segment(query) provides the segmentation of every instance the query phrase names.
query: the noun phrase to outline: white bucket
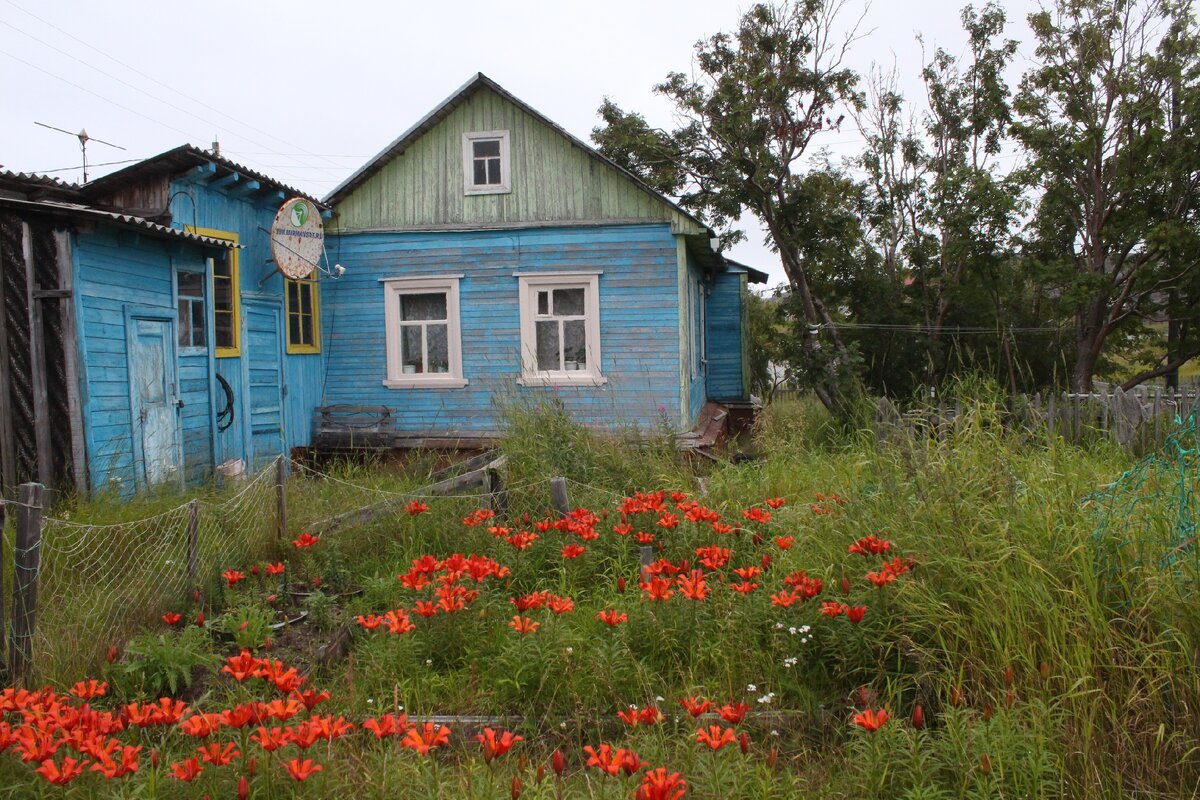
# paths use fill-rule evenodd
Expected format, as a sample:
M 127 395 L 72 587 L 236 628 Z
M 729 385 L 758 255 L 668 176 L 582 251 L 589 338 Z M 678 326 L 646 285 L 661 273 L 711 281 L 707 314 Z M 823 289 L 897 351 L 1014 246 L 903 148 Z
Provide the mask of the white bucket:
M 243 459 L 230 459 L 216 466 L 216 472 L 224 478 L 242 478 L 245 472 L 245 463 Z

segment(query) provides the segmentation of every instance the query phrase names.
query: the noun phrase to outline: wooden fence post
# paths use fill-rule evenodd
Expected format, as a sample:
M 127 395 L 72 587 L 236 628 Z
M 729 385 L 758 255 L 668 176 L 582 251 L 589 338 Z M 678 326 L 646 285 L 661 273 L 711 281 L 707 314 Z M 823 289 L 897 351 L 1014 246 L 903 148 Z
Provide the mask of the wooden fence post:
M 503 473 L 504 459 L 501 457 L 487 466 L 484 472 L 484 481 L 488 496 L 488 507 L 498 515 L 503 516 L 507 513 L 509 506 L 509 493 L 505 487 Z
M 287 537 L 287 523 L 286 493 L 285 488 L 286 484 L 287 468 L 284 457 L 281 453 L 276 460 L 276 538 L 281 541 Z
M 639 547 L 640 553 L 640 577 L 643 582 L 648 582 L 650 577 L 648 572 L 649 566 L 654 562 L 653 553 L 653 548 L 649 545 L 643 545 Z
M 187 552 L 187 573 L 189 584 L 193 588 L 197 585 L 198 573 L 199 515 L 199 501 L 194 499 L 188 505 Z
M 568 495 L 566 479 L 560 476 L 555 476 L 550 479 L 552 501 L 556 510 L 564 516 L 569 514 L 571 510 Z
M 34 482 L 20 485 L 16 518 L 16 536 L 14 552 L 14 579 L 9 663 L 13 683 L 28 682 L 30 670 L 37 601 L 37 585 L 41 559 L 43 485 Z

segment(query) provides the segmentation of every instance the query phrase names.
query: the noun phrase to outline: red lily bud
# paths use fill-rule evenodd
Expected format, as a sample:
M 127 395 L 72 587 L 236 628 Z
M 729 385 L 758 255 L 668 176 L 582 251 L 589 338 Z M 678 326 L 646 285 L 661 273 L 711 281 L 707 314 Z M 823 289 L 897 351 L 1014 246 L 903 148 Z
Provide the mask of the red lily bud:
M 1050 676 L 1050 666 L 1047 661 L 1042 661 L 1039 666 L 1039 671 L 1041 676 L 1043 680 L 1048 680 Z
M 239 777 L 237 789 L 237 800 L 247 800 L 249 793 L 249 785 L 245 775 Z
M 518 800 L 521 794 L 522 786 L 520 779 L 517 775 L 512 778 L 511 793 L 512 800 Z
M 239 632 L 243 632 L 248 628 L 249 622 L 250 621 L 244 621 L 239 627 Z
M 1011 686 L 1014 680 L 1015 675 L 1014 668 L 1010 665 L 1005 669 L 1004 678 L 1006 686 Z
M 193 600 L 198 603 L 201 602 L 201 593 L 199 589 L 195 589 L 193 593 Z
M 552 768 L 558 777 L 561 778 L 565 768 L 565 758 L 561 750 L 556 749 L 552 755 L 551 760 L 551 764 Z
M 959 686 L 955 686 L 951 693 L 951 704 L 956 707 L 960 707 L 964 705 L 964 696 L 962 688 Z
M 313 582 L 314 588 L 318 588 L 320 587 L 322 582 L 321 581 L 320 577 L 319 576 L 314 578 Z
M 617 589 L 619 593 L 624 593 L 626 586 L 626 581 L 624 576 L 619 576 L 617 580 Z
M 989 755 L 985 753 L 981 757 L 980 761 L 981 771 L 985 774 L 991 774 L 992 767 Z
M 250 571 L 251 575 L 256 576 L 260 575 L 260 568 L 257 563 L 250 567 Z
M 758 546 L 762 544 L 764 540 L 762 535 L 756 532 L 752 537 L 752 541 L 753 545 Z
M 860 707 L 869 707 L 873 704 L 872 701 L 873 694 L 870 688 L 866 686 L 860 686 L 857 690 L 857 696 Z
M 915 729 L 922 729 L 924 726 L 924 716 L 923 707 L 919 704 L 915 704 L 912 715 L 912 724 Z
M 264 639 L 263 646 L 264 650 L 269 651 L 272 649 L 272 641 L 269 636 Z
M 112 645 L 108 650 L 107 654 L 106 659 L 108 663 L 113 663 L 117 658 L 119 651 L 117 645 Z
M 841 589 L 844 594 L 848 595 L 851 589 L 851 585 L 849 579 L 845 577 L 841 577 Z
M 205 616 L 203 610 L 198 612 L 195 622 L 196 626 L 203 627 L 205 623 Z
M 247 773 L 252 777 L 256 775 L 257 763 L 256 757 L 251 756 L 247 762 Z
M 1016 694 L 1014 690 L 1009 689 L 1006 694 L 1005 702 L 1007 707 L 1011 708 L 1014 704 L 1016 699 Z
M 985 703 L 982 716 L 983 720 L 987 721 L 991 719 L 994 713 L 993 707 L 991 703 Z
M 268 604 L 272 604 L 272 605 L 276 603 L 278 599 L 278 594 L 272 594 L 267 596 L 266 600 Z
M 747 732 L 742 732 L 739 737 L 739 746 L 740 750 L 743 755 L 747 754 L 749 749 L 749 738 Z
M 769 554 L 764 554 L 761 559 L 761 569 L 765 570 L 769 568 L 772 562 L 772 556 Z
M 527 758 L 523 752 L 518 755 L 518 767 L 519 771 L 524 771 L 527 766 Z
M 773 769 L 776 767 L 778 756 L 778 752 L 776 748 L 772 747 L 769 752 L 766 761 L 768 766 Z
M 540 784 L 544 780 L 545 774 L 545 765 L 540 763 L 538 766 L 536 773 L 536 781 Z
M 152 768 L 157 769 L 159 765 L 160 758 L 159 753 L 157 749 L 151 751 L 150 759 Z

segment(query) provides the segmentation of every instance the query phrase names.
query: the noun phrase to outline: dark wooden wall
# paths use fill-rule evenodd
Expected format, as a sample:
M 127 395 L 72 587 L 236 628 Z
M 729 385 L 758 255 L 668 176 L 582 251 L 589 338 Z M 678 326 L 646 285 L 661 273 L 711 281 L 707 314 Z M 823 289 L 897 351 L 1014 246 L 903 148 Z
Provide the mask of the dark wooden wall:
M 74 359 L 76 350 L 73 305 L 70 286 L 70 246 L 68 234 L 49 219 L 0 211 L 0 417 L 0 487 L 8 497 L 21 482 L 36 481 L 60 490 L 86 489 L 86 478 L 76 468 L 76 453 L 82 440 L 77 411 L 78 401 Z

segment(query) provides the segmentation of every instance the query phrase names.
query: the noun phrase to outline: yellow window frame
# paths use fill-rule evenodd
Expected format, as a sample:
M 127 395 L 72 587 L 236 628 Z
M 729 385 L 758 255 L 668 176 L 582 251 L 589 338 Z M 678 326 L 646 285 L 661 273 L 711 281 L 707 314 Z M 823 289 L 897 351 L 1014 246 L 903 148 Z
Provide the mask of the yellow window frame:
M 233 347 L 215 347 L 214 355 L 218 358 L 237 357 L 241 355 L 240 318 L 240 249 L 235 247 L 229 250 L 229 254 L 232 307 L 232 325 Z M 235 244 L 240 244 L 239 234 L 235 232 L 192 226 L 184 226 L 187 231 L 194 234 L 231 242 Z M 214 289 L 211 305 L 215 324 L 216 312 L 216 293 Z
M 291 354 L 310 354 L 321 353 L 321 348 L 319 286 L 315 268 L 309 278 L 293 280 L 285 279 L 284 295 L 287 330 L 287 342 L 286 353 Z M 292 342 L 291 335 L 291 320 L 293 316 L 303 316 L 298 308 L 294 313 L 290 303 L 291 294 L 290 289 L 291 284 L 304 285 L 309 285 L 311 289 L 312 313 L 311 312 L 313 344 L 297 344 Z

